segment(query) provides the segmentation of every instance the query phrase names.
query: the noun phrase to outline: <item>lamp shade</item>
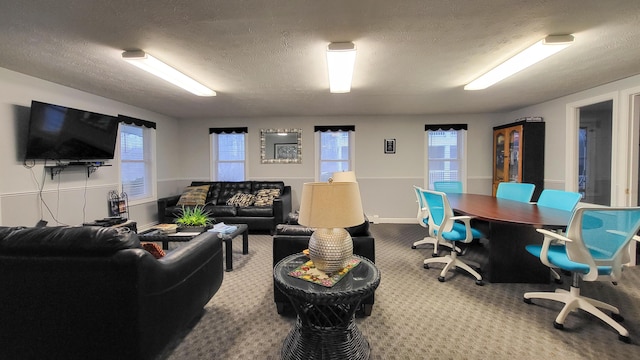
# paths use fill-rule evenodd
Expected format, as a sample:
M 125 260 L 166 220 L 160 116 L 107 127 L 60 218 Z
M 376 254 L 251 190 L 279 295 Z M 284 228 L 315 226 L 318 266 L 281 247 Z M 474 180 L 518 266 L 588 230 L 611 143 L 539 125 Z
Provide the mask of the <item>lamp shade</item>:
M 339 172 L 334 172 L 331 178 L 333 182 L 356 182 L 356 178 L 355 173 L 354 171 L 343 171 Z
M 344 228 L 358 225 L 364 222 L 363 211 L 358 182 L 336 182 L 328 183 L 320 182 L 318 183 L 305 183 L 303 186 L 298 223 L 302 225 L 315 228 Z

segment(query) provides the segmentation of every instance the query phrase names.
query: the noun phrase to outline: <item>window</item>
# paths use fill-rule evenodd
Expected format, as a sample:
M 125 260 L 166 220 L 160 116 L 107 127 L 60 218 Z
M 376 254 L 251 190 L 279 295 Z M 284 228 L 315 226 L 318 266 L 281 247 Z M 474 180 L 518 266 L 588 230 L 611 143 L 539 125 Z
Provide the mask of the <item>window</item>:
M 345 127 L 332 127 L 324 130 L 320 127 L 316 127 L 316 133 L 319 134 L 318 169 L 317 167 L 318 175 L 316 176 L 318 180 L 323 182 L 328 180 L 334 172 L 353 170 L 352 158 L 353 144 L 353 138 L 354 126 L 349 126 Z
M 153 178 L 153 139 L 155 132 L 152 128 L 121 123 L 120 128 L 120 161 L 122 190 L 127 194 L 129 201 L 151 198 L 155 196 L 155 182 Z
M 210 129 L 214 164 L 212 168 L 214 172 L 212 178 L 218 181 L 245 181 L 246 153 L 245 147 L 246 141 L 246 128 L 242 128 L 242 132 L 225 133 L 229 129 Z
M 466 169 L 465 156 L 466 126 L 462 129 L 457 130 L 444 126 L 449 130 L 443 130 L 443 126 L 438 126 L 436 130 L 427 129 L 427 167 L 428 188 L 432 190 L 434 181 L 462 181 L 464 186 L 466 181 L 465 176 L 465 167 Z

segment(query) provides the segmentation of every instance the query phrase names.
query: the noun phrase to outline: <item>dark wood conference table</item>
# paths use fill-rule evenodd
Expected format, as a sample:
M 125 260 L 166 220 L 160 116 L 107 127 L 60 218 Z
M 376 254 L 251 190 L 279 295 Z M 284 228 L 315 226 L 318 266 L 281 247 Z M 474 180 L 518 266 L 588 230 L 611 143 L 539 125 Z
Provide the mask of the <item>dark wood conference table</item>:
M 483 277 L 487 280 L 494 283 L 548 283 L 550 279 L 550 269 L 543 265 L 538 258 L 528 253 L 524 246 L 528 244 L 543 244 L 543 235 L 537 232 L 536 228 L 565 228 L 571 217 L 571 212 L 545 207 L 539 207 L 533 204 L 497 198 L 489 195 L 469 194 L 447 194 L 451 206 L 455 213 L 474 217 L 474 225 L 483 230 L 489 239 L 489 255 L 488 262 L 483 267 Z

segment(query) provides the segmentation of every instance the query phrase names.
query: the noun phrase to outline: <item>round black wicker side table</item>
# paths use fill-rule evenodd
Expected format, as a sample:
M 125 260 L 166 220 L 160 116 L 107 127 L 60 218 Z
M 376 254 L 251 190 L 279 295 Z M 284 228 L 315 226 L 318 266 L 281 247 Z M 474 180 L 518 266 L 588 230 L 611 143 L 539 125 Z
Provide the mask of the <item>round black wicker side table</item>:
M 353 255 L 362 261 L 332 287 L 326 287 L 287 275 L 292 271 L 310 259 L 302 254 L 293 254 L 279 261 L 274 268 L 274 280 L 277 287 L 290 299 L 297 314 L 297 322 L 284 341 L 281 355 L 282 359 L 316 360 L 337 359 L 369 359 L 370 351 L 369 344 L 354 322 L 355 312 L 362 300 L 373 293 L 380 283 L 380 272 L 369 259 Z

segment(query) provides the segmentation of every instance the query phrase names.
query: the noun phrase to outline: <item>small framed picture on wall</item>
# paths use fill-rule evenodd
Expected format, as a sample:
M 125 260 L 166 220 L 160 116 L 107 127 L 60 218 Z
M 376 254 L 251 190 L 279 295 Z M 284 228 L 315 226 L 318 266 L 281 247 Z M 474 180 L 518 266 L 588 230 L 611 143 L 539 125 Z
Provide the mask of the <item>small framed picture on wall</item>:
M 396 152 L 396 139 L 384 139 L 384 153 L 387 154 L 395 154 Z

